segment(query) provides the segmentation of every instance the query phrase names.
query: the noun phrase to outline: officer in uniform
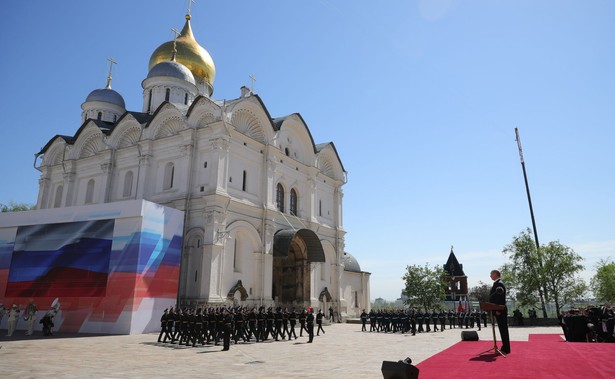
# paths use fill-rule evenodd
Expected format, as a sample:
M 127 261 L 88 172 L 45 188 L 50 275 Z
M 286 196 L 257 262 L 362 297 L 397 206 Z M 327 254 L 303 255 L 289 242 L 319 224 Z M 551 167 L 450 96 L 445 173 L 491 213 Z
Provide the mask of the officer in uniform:
M 166 335 L 167 331 L 168 314 L 168 310 L 169 309 L 165 308 L 162 315 L 160 320 L 161 324 L 161 329 L 157 342 L 161 342 L 163 334 Z
M 233 315 L 225 307 L 221 314 L 222 315 L 221 320 L 222 320 L 221 324 L 222 328 L 221 328 L 223 335 L 223 347 L 222 351 L 228 351 L 230 348 L 230 342 L 232 330 Z
M 308 307 L 308 312 L 306 318 L 306 328 L 309 338 L 308 343 L 312 343 L 313 342 L 314 332 L 314 318 L 313 311 L 311 307 Z
M 317 333 L 316 335 L 318 336 L 320 331 L 322 331 L 324 335 L 326 333 L 322 327 L 323 314 L 321 309 L 320 308 L 316 317 L 316 321 L 318 326 Z
M 297 319 L 297 315 L 294 306 L 288 314 L 289 327 L 288 336 L 290 341 L 292 335 L 294 337 L 296 341 L 297 337 L 295 330 L 295 327 Z
M 501 273 L 497 270 L 491 270 L 490 277 L 494 282 L 490 292 L 490 296 L 489 301 L 492 303 L 505 306 L 503 311 L 493 311 L 497 322 L 502 342 L 501 351 L 506 354 L 510 354 L 510 342 L 509 338 L 507 314 L 506 301 L 506 288 L 504 284 L 501 280 Z
M 299 317 L 300 329 L 300 335 L 298 336 L 302 337 L 302 332 L 305 330 L 307 334 L 306 324 L 306 320 L 307 316 L 305 309 L 301 309 L 303 310 L 299 313 L 298 319 Z
M 360 316 L 360 317 L 362 324 L 362 331 L 365 332 L 366 330 L 366 324 L 368 316 L 364 309 Z

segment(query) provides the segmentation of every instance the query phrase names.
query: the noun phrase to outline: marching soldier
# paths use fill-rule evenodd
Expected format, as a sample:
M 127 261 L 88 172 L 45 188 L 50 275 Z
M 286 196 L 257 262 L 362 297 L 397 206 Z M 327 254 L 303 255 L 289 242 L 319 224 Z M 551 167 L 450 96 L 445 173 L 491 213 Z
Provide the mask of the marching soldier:
M 313 342 L 314 332 L 314 318 L 313 311 L 311 307 L 308 307 L 308 313 L 306 317 L 306 328 L 309 338 L 308 343 L 312 343 Z
M 288 315 L 288 320 L 290 325 L 288 333 L 289 339 L 290 340 L 292 335 L 295 339 L 296 341 L 297 337 L 295 330 L 295 328 L 297 317 L 297 315 L 294 306 Z
M 306 324 L 306 320 L 307 316 L 305 309 L 302 309 L 301 313 L 299 314 L 300 332 L 300 337 L 302 337 L 302 332 L 305 330 L 307 334 Z
M 326 333 L 322 327 L 322 324 L 323 314 L 321 309 L 320 308 L 316 317 L 316 321 L 318 326 L 317 333 L 316 335 L 318 336 L 320 331 L 322 331 L 324 335 Z
M 360 316 L 360 317 L 362 324 L 362 331 L 365 332 L 366 330 L 366 323 L 368 316 L 364 309 Z
M 160 320 L 161 324 L 161 330 L 157 341 L 160 343 L 162 339 L 163 334 L 166 335 L 167 333 L 168 314 L 168 310 L 169 309 L 165 308 L 162 315 Z

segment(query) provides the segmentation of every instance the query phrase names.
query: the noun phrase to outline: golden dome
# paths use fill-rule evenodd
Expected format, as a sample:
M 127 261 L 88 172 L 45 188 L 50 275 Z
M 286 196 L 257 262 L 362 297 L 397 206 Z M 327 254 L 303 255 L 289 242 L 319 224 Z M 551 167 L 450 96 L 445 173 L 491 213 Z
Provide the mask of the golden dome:
M 187 67 L 193 74 L 196 78 L 200 78 L 212 86 L 215 78 L 215 66 L 209 53 L 202 47 L 198 44 L 193 35 L 190 24 L 190 14 L 186 15 L 186 22 L 179 36 L 176 40 L 176 61 Z M 173 47 L 174 41 L 168 41 L 159 46 L 150 57 L 148 70 L 150 70 L 158 63 L 171 60 L 173 55 Z

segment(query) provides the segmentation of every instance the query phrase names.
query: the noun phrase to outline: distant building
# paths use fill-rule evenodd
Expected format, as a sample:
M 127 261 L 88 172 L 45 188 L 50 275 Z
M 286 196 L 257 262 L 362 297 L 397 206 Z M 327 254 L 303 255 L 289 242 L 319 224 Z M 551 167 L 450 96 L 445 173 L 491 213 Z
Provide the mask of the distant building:
M 446 301 L 456 301 L 461 299 L 467 297 L 468 293 L 467 277 L 463 270 L 463 265 L 459 263 L 453 251 L 453 247 L 451 245 L 451 250 L 447 261 L 444 268 L 448 275 L 448 281 L 449 285 L 445 291 L 446 293 Z

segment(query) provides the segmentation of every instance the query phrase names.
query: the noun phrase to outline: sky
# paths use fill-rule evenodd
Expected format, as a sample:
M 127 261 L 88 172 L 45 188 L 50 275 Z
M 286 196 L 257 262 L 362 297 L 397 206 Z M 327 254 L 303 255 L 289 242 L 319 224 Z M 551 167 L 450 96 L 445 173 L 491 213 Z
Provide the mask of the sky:
M 444 265 L 452 247 L 472 286 L 490 282 L 489 271 L 508 261 L 502 250 L 519 233 L 532 225 L 514 130 L 519 131 L 540 243 L 559 241 L 584 258 L 583 280 L 591 278 L 600 259 L 615 258 L 615 2 L 607 0 L 507 0 L 391 0 L 384 2 L 357 0 L 198 0 L 191 6 L 192 28 L 196 39 L 211 55 L 217 68 L 213 97 L 218 100 L 239 98 L 241 86 L 251 86 L 250 75 L 255 76 L 254 91 L 260 96 L 273 118 L 300 112 L 316 143 L 333 142 L 349 177 L 342 196 L 346 251 L 356 257 L 363 271 L 371 272 L 371 298 L 398 299 L 404 284 L 402 278 L 408 265 Z M 112 87 L 124 97 L 128 110 L 142 111 L 142 81 L 146 76 L 150 55 L 161 44 L 173 38 L 172 28 L 182 29 L 188 0 L 26 1 L 9 0 L 3 3 L 0 64 L 3 80 L 0 96 L 0 171 L 4 177 L 0 190 L 0 202 L 37 203 L 39 173 L 34 167 L 34 155 L 56 134 L 72 135 L 80 128 L 81 104 L 92 90 L 105 87 L 109 56 L 115 59 Z

